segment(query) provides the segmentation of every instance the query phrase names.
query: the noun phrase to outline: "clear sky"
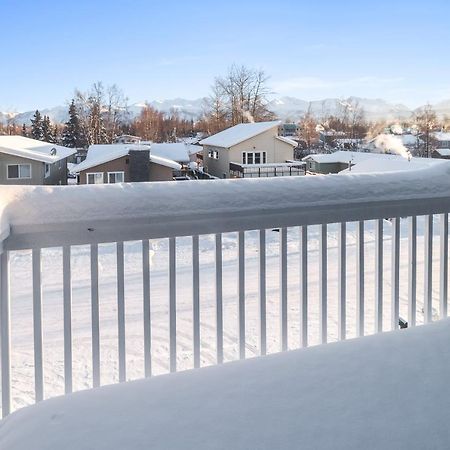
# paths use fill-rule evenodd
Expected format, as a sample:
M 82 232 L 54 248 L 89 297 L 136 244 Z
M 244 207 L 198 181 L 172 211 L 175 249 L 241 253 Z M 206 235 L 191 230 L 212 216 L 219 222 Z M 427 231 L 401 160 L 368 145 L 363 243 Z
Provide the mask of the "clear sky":
M 224 73 L 233 62 L 264 69 L 270 77 L 270 86 L 277 95 L 288 95 L 310 100 L 353 95 L 399 102 L 414 107 L 429 101 L 434 102 L 450 98 L 450 0 L 407 1 L 399 0 L 346 1 L 260 0 L 173 1 L 131 0 L 126 1 L 100 0 L 47 1 L 43 0 L 0 0 L 0 110 L 24 110 L 62 105 L 71 98 L 74 88 L 84 89 L 98 80 L 121 87 L 131 102 L 181 97 L 190 99 L 207 95 L 214 77 Z

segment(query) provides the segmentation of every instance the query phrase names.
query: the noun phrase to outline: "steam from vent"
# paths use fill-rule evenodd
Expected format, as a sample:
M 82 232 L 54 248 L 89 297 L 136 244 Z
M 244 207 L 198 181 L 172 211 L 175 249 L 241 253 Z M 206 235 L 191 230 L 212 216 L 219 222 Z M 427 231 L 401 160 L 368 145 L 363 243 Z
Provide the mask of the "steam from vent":
M 243 112 L 243 116 L 247 119 L 249 123 L 255 123 L 254 118 L 249 111 L 244 110 Z
M 399 155 L 409 160 L 411 159 L 411 154 L 407 148 L 403 144 L 401 140 L 397 137 L 393 135 L 385 134 L 381 134 L 374 140 L 375 147 L 381 152 L 379 153 L 395 154 Z

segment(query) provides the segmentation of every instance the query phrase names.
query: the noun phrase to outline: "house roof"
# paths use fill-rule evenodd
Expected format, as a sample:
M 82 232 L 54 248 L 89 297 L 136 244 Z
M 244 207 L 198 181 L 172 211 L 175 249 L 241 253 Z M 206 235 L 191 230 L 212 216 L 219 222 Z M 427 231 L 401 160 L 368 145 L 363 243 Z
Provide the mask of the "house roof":
M 51 143 L 36 140 L 21 136 L 0 136 L 0 153 L 3 153 L 24 158 L 51 164 L 72 155 L 76 153 L 76 149 L 69 148 Z
M 75 166 L 73 170 L 76 174 L 82 171 L 114 160 L 122 157 L 128 155 L 131 150 L 145 150 L 149 151 L 151 147 L 137 144 L 103 144 L 101 145 L 93 145 L 89 146 L 86 159 L 76 166 Z
M 409 160 L 399 155 L 372 153 L 349 151 L 339 151 L 329 154 L 317 154 L 305 156 L 302 161 L 314 161 L 320 163 L 331 163 L 352 164 L 351 173 L 359 173 L 382 172 L 402 170 L 411 170 L 430 166 L 437 163 L 437 160 L 422 158 L 412 158 Z M 347 168 L 340 173 L 346 173 L 350 172 Z
M 434 150 L 442 156 L 450 156 L 450 149 L 448 148 L 438 148 Z
M 275 138 L 277 139 L 288 144 L 292 145 L 293 147 L 297 147 L 298 145 L 298 144 L 295 140 L 287 138 L 288 137 L 278 136 Z
M 269 122 L 245 123 L 234 126 L 200 141 L 200 145 L 207 145 L 225 148 L 229 148 L 265 132 L 280 125 L 282 121 L 271 121 Z
M 192 145 L 182 142 L 178 142 L 174 143 L 151 143 L 151 154 L 164 158 L 170 159 L 177 162 L 186 163 L 190 161 L 189 155 L 192 151 L 191 149 Z M 196 151 L 201 150 L 201 147 L 196 146 Z
M 105 144 L 103 145 L 92 145 L 89 147 L 86 159 L 72 169 L 72 172 L 77 173 L 88 169 L 128 155 L 130 151 L 150 151 L 150 146 L 138 144 Z M 181 166 L 176 162 L 166 158 L 160 157 L 156 155 L 150 155 L 150 162 L 172 168 L 176 170 L 181 169 Z
M 435 132 L 434 134 L 433 132 L 433 137 L 439 141 L 450 141 L 450 132 Z

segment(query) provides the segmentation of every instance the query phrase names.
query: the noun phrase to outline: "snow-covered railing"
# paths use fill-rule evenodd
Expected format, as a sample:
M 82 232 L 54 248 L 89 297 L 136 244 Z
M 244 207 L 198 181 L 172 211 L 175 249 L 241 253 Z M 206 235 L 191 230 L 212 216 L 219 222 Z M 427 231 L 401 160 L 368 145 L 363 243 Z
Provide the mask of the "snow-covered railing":
M 264 179 L 128 184 L 99 186 L 37 187 L 2 187 L 0 230 L 1 241 L 0 272 L 0 297 L 2 412 L 4 417 L 13 410 L 11 389 L 18 389 L 11 374 L 11 296 L 10 257 L 20 250 L 31 251 L 34 401 L 44 399 L 45 373 L 44 369 L 42 255 L 44 249 L 61 247 L 64 393 L 73 391 L 74 367 L 72 326 L 73 276 L 72 267 L 74 246 L 89 246 L 89 291 L 90 317 L 86 319 L 89 329 L 93 388 L 102 384 L 101 361 L 101 318 L 99 304 L 99 244 L 114 243 L 116 297 L 118 381 L 127 381 L 126 278 L 125 244 L 130 241 L 140 241 L 141 304 L 144 375 L 151 376 L 153 363 L 151 305 L 152 293 L 150 240 L 167 239 L 168 367 L 172 373 L 179 368 L 177 314 L 177 245 L 182 237 L 191 237 L 190 250 L 192 316 L 189 321 L 192 332 L 192 367 L 200 367 L 203 343 L 201 333 L 201 285 L 203 249 L 200 239 L 209 234 L 214 247 L 213 271 L 207 281 L 214 286 L 214 320 L 208 326 L 213 327 L 215 363 L 226 361 L 224 339 L 230 339 L 224 329 L 224 295 L 234 288 L 237 312 L 236 347 L 238 358 L 244 358 L 250 354 L 266 354 L 269 346 L 267 328 L 271 319 L 268 309 L 269 286 L 273 267 L 269 267 L 269 244 L 276 235 L 279 277 L 277 298 L 278 350 L 310 345 L 311 333 L 316 333 L 318 344 L 331 340 L 331 323 L 337 339 L 383 331 L 384 312 L 390 311 L 389 328 L 398 328 L 402 298 L 408 310 L 402 316 L 411 326 L 433 319 L 433 277 L 434 215 L 439 215 L 439 316 L 447 317 L 448 263 L 448 214 L 450 210 L 450 163 L 445 161 L 417 170 L 379 174 L 357 174 Z M 224 281 L 224 236 L 234 232 L 236 249 L 236 279 Z M 248 327 L 249 284 L 257 277 L 257 325 Z M 418 293 L 418 236 L 423 237 L 423 292 Z M 289 280 L 294 280 L 299 291 L 294 300 L 298 308 L 295 328 L 291 318 L 292 287 Z M 349 278 L 354 268 L 355 310 L 350 309 Z M 368 306 L 368 270 L 373 264 L 373 302 Z M 249 242 L 254 243 L 255 271 L 248 273 Z M 311 318 L 312 294 L 317 285 L 317 315 Z M 404 293 L 400 271 L 403 260 L 407 270 Z M 368 245 L 374 254 L 368 265 Z M 354 252 L 354 264 L 349 263 L 349 252 Z M 295 343 L 291 337 L 293 330 L 299 335 Z M 373 330 L 367 328 L 369 311 Z M 406 252 L 400 249 L 402 243 L 408 246 Z M 390 264 L 386 265 L 386 254 L 390 254 Z M 390 238 L 387 253 L 385 237 Z M 367 234 L 374 236 L 369 244 Z M 256 330 L 257 337 L 248 334 Z M 390 293 L 386 295 L 387 280 Z

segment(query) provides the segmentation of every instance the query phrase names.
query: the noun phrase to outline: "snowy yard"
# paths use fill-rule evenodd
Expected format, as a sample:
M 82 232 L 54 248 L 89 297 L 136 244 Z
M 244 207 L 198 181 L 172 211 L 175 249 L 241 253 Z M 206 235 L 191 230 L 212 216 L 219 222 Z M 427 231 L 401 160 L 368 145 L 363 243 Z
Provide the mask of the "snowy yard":
M 20 251 L 11 253 L 11 309 L 13 410 L 34 403 L 34 381 L 31 268 L 31 251 Z M 44 359 L 44 398 L 64 394 L 62 274 L 62 249 L 45 249 L 42 254 Z M 92 387 L 90 281 L 89 246 L 72 248 L 73 317 L 73 357 L 74 391 Z M 116 270 L 115 244 L 104 244 L 99 246 L 101 385 L 118 382 Z M 144 378 L 142 301 L 142 259 L 140 242 L 125 243 L 125 278 L 127 379 Z M 167 373 L 169 368 L 168 269 L 168 240 L 151 240 L 151 286 L 152 370 L 154 374 Z M 192 238 L 177 238 L 177 354 L 179 370 L 193 368 L 192 293 Z M 200 236 L 200 270 L 201 366 L 213 365 L 216 361 L 215 322 L 215 252 L 214 235 Z M 237 237 L 234 232 L 223 236 L 224 336 L 224 361 L 238 360 L 237 309 Z M 258 356 L 258 232 L 246 232 L 246 329 L 247 357 Z M 267 230 L 267 344 L 269 353 L 279 352 L 279 232 Z M 288 229 L 288 312 L 289 324 L 288 341 L 290 350 L 299 348 L 299 228 Z M 319 344 L 318 271 L 318 227 L 312 225 L 309 229 L 309 314 L 309 344 Z M 337 340 L 337 225 L 329 225 L 328 230 L 328 333 L 330 342 Z M 375 267 L 374 244 L 374 222 L 366 223 L 365 250 L 366 335 L 374 332 L 374 279 Z M 355 245 L 355 223 L 348 224 L 347 241 L 347 336 L 354 337 L 356 328 Z M 391 223 L 384 220 L 384 330 L 390 328 Z M 400 316 L 407 319 L 408 261 L 407 220 L 401 223 L 400 296 Z M 418 303 L 417 322 L 423 322 L 423 218 L 418 218 L 418 278 L 417 283 Z M 433 315 L 438 318 L 439 254 L 439 237 L 434 237 Z M 438 234 L 437 216 L 434 234 Z

